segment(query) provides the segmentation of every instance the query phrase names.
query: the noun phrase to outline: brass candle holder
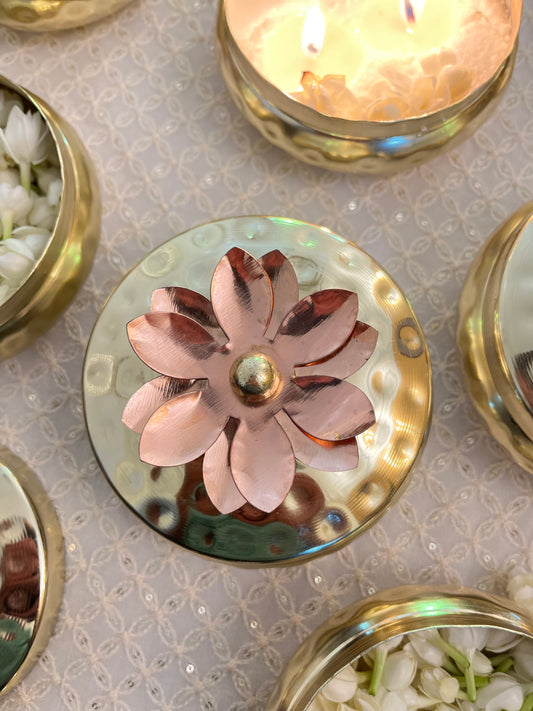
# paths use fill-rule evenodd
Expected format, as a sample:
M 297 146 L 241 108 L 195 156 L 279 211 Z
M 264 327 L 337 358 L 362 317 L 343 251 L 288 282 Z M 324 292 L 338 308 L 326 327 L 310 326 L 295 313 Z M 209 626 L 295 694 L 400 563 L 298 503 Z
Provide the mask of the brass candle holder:
M 528 203 L 517 211 L 496 230 L 477 255 L 467 275 L 460 302 L 460 317 L 458 331 L 458 341 L 462 354 L 466 385 L 477 410 L 485 420 L 493 436 L 506 448 L 517 463 L 533 474 L 533 333 L 531 329 L 531 317 L 533 302 L 531 297 L 530 276 L 533 265 L 533 203 Z
M 471 135 L 490 115 L 511 76 L 517 51 L 517 38 L 523 0 L 510 0 L 513 41 L 507 55 L 490 79 L 472 90 L 465 98 L 441 110 L 418 117 L 395 121 L 372 120 L 368 121 L 350 120 L 324 114 L 298 101 L 267 80 L 245 54 L 234 36 L 228 10 L 228 0 L 220 0 L 217 27 L 217 51 L 222 74 L 233 99 L 246 118 L 272 143 L 298 159 L 316 166 L 338 171 L 374 174 L 396 171 L 427 161 Z
M 30 344 L 49 328 L 74 297 L 78 289 L 90 270 L 100 234 L 100 200 L 98 182 L 88 154 L 76 133 L 48 104 L 35 95 L 0 76 L 0 88 L 5 88 L 19 95 L 28 109 L 39 112 L 47 125 L 57 150 L 63 183 L 59 214 L 50 239 L 42 255 L 18 290 L 0 306 L 0 358 L 11 357 Z
M 347 665 L 379 644 L 410 632 L 453 626 L 462 627 L 470 626 L 489 627 L 518 634 L 533 640 L 533 621 L 526 612 L 503 598 L 472 589 L 449 585 L 441 586 L 407 586 L 384 591 L 354 604 L 338 612 L 307 638 L 289 662 L 267 703 L 265 711 L 305 711 L 322 687 Z

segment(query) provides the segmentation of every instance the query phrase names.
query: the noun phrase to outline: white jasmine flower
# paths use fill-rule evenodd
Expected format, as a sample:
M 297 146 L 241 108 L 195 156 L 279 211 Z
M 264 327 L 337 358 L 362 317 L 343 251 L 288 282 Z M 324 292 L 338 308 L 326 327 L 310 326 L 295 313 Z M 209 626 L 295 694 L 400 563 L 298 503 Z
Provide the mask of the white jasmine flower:
M 34 166 L 33 171 L 36 176 L 37 184 L 42 194 L 47 194 L 51 183 L 57 180 L 61 180 L 61 173 L 59 169 L 54 167 L 46 167 L 42 165 Z
M 533 574 L 529 574 L 517 567 L 511 572 L 511 576 L 508 582 L 507 591 L 510 599 L 516 602 L 527 609 L 531 613 L 533 613 Z
M 385 689 L 381 689 L 376 698 L 379 702 L 382 711 L 409 711 L 406 701 L 397 691 L 386 691 Z
M 524 693 L 519 683 L 509 675 L 497 673 L 492 676 L 489 685 L 478 692 L 476 702 L 479 708 L 484 709 L 484 711 L 520 711 L 524 698 Z
M 389 691 L 395 691 L 409 686 L 413 680 L 416 673 L 417 665 L 413 657 L 406 652 L 402 650 L 388 655 L 383 668 L 381 682 L 385 689 Z
M 61 199 L 62 192 L 63 188 L 63 183 L 61 179 L 56 179 L 51 182 L 48 188 L 47 195 L 47 201 L 50 206 L 58 206 Z
M 43 252 L 49 240 L 51 235 L 49 231 L 45 229 L 31 226 L 24 226 L 15 229 L 13 232 L 13 238 L 24 244 L 30 251 L 35 261 L 39 259 Z
M 31 165 L 40 163 L 47 158 L 47 147 L 45 139 L 48 133 L 46 125 L 39 113 L 29 111 L 25 114 L 16 104 L 10 111 L 8 120 L 4 130 L 0 129 L 0 136 L 3 141 L 6 153 L 19 165 L 22 186 L 29 192 L 31 180 Z
M 459 692 L 460 688 L 458 680 L 439 667 L 426 667 L 421 670 L 420 677 L 419 688 L 429 697 L 448 703 L 455 701 Z
M 28 220 L 31 225 L 49 230 L 52 230 L 57 220 L 57 210 L 50 206 L 46 197 L 39 197 L 34 199 L 32 208 L 28 216 Z
M 526 639 L 524 639 L 513 649 L 514 667 L 518 675 L 527 680 L 533 680 L 533 641 Z
M 25 189 L 19 185 L 14 187 L 6 183 L 0 183 L 0 219 L 2 223 L 2 237 L 5 239 L 11 236 L 13 222 L 19 222 L 22 218 L 26 217 L 32 206 L 32 201 Z
M 350 665 L 341 670 L 331 681 L 330 680 L 322 690 L 323 696 L 329 700 L 338 703 L 347 701 L 353 697 L 358 687 L 358 681 L 357 674 Z
M 485 647 L 487 650 L 496 653 L 501 653 L 509 650 L 516 646 L 520 642 L 521 638 L 519 635 L 504 630 L 494 629 L 490 629 L 488 635 Z
M 352 703 L 352 708 L 356 711 L 382 711 L 381 707 L 378 701 L 373 697 L 366 692 L 358 689 Z
M 447 654 L 438 646 L 437 647 L 439 634 L 436 629 L 417 631 L 408 635 L 409 645 L 405 645 L 404 648 L 411 652 L 416 659 L 423 664 L 433 666 L 442 666 L 445 662 Z
M 443 629 L 441 635 L 452 645 L 468 657 L 471 650 L 479 650 L 484 649 L 488 635 L 488 628 L 484 627 L 452 627 Z
M 17 286 L 25 280 L 33 268 L 34 262 L 31 252 L 16 240 L 7 239 L 0 243 L 0 276 L 12 284 Z

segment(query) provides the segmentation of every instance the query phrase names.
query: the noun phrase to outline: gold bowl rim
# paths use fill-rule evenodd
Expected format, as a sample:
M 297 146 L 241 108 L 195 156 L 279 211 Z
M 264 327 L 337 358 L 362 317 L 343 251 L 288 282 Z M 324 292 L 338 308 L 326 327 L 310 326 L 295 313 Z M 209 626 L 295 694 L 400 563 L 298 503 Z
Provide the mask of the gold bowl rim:
M 386 640 L 411 632 L 432 628 L 463 626 L 488 627 L 507 630 L 533 640 L 533 618 L 528 611 L 512 603 L 508 599 L 473 588 L 451 585 L 438 585 L 432 586 L 408 585 L 382 591 L 356 602 L 333 615 L 307 638 L 289 661 L 268 702 L 265 711 L 305 711 L 316 694 L 335 674 L 362 654 Z

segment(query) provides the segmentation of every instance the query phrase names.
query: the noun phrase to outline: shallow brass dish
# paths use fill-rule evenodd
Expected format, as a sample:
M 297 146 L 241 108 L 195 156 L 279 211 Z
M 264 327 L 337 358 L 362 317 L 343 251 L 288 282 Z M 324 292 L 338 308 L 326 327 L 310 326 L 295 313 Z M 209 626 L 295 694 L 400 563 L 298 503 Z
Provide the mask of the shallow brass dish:
M 307 638 L 289 662 L 267 703 L 265 711 L 304 711 L 321 688 L 344 667 L 376 645 L 396 636 L 423 629 L 454 626 L 475 626 L 492 627 L 517 633 L 533 639 L 533 620 L 521 609 L 512 605 L 508 600 L 473 589 L 451 586 L 406 586 L 384 591 L 354 604 L 338 612 Z
M 29 108 L 39 111 L 50 131 L 58 152 L 63 182 L 60 210 L 54 230 L 45 251 L 21 287 L 5 302 L 0 306 L 0 359 L 12 356 L 30 344 L 49 328 L 74 297 L 78 289 L 90 270 L 100 234 L 100 199 L 97 179 L 87 152 L 74 130 L 50 107 L 40 98 L 0 76 L 0 86 L 20 95 Z

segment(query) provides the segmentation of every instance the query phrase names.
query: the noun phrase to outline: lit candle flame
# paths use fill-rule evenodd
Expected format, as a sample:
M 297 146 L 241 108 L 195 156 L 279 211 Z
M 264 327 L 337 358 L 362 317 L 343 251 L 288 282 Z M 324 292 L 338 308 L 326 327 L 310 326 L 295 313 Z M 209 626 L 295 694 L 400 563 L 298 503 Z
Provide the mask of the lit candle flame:
M 414 26 L 421 17 L 427 0 L 399 0 L 400 8 L 400 12 L 407 26 Z
M 326 26 L 324 17 L 317 4 L 307 12 L 301 37 L 302 50 L 309 56 L 316 56 L 320 54 L 323 47 Z

